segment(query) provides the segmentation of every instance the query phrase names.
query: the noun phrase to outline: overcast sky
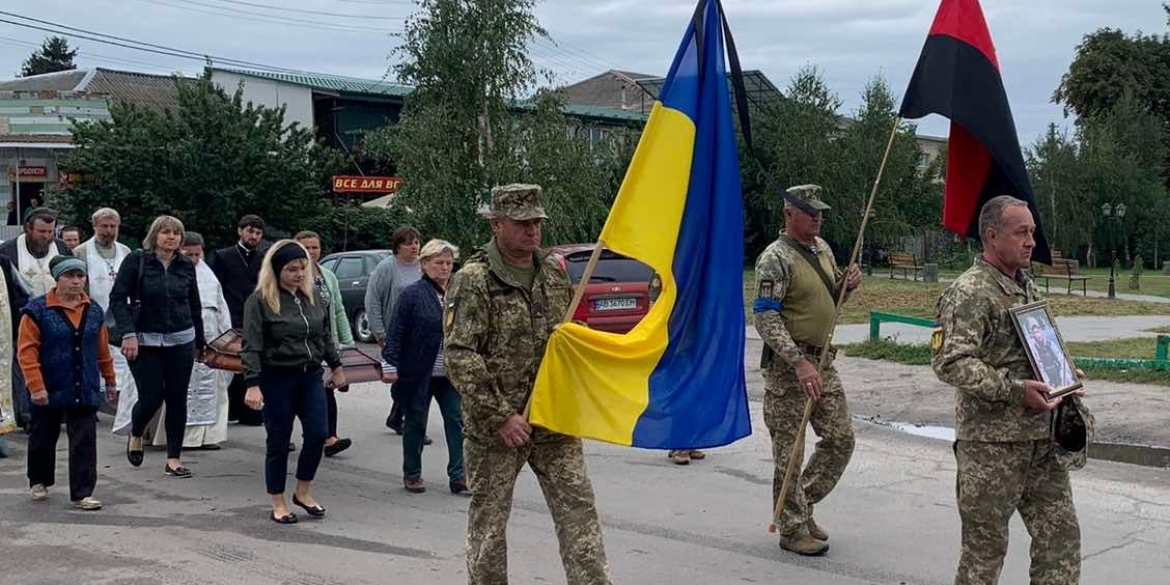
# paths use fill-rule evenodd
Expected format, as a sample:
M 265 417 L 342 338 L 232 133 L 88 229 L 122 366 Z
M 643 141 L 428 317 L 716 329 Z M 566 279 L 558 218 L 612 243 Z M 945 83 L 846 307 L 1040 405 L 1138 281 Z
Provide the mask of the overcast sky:
M 398 29 L 416 5 L 407 0 L 3 0 L 0 10 L 100 33 L 203 54 L 287 68 L 377 79 L 385 73 Z M 745 69 L 760 69 L 781 89 L 802 65 L 816 64 L 844 102 L 843 113 L 855 111 L 863 87 L 872 76 L 882 73 L 899 95 L 907 83 L 938 5 L 936 0 L 723 0 Z M 992 33 L 1021 140 L 1026 147 L 1052 123 L 1071 125 L 1050 98 L 1084 34 L 1103 27 L 1160 33 L 1167 29 L 1160 0 L 982 0 Z M 664 75 L 695 5 L 696 0 L 548 0 L 538 4 L 537 15 L 553 40 L 536 43 L 533 56 L 538 65 L 553 71 L 558 82 L 571 83 L 611 68 Z M 197 72 L 201 66 L 197 61 L 138 51 L 75 38 L 71 44 L 81 49 L 80 67 L 101 66 L 147 72 Z M 0 22 L 0 78 L 11 78 L 36 45 L 49 33 Z M 945 119 L 925 120 L 919 133 L 946 135 Z M 0 20 L 18 20 L 1 13 Z

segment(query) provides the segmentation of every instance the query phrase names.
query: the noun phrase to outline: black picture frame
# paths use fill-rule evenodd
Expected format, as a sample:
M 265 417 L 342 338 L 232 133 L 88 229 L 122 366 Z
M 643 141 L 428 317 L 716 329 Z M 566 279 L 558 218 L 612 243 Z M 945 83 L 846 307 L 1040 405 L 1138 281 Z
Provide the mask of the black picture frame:
M 1049 386 L 1050 390 L 1048 395 L 1050 399 L 1060 398 L 1083 387 L 1083 383 L 1077 375 L 1076 368 L 1057 325 L 1051 314 L 1047 300 L 1014 307 L 1010 310 L 1016 329 L 1033 369 L 1034 379 L 1043 382 Z

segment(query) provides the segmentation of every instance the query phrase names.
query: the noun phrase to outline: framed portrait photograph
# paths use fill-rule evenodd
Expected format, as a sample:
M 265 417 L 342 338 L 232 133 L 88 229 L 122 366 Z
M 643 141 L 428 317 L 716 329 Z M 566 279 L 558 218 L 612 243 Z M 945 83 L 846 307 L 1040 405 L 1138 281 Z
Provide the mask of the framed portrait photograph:
M 1012 316 L 1037 380 L 1042 381 L 1050 387 L 1049 398 L 1059 398 L 1084 386 L 1076 374 L 1074 365 L 1054 320 L 1050 314 L 1047 300 L 1010 309 Z

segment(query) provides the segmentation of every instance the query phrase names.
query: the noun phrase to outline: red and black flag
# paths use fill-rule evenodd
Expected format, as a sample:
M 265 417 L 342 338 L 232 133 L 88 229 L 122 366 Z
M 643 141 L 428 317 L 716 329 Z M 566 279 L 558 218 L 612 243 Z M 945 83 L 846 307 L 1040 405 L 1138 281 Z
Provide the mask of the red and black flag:
M 934 113 L 951 119 L 946 175 L 943 226 L 960 235 L 978 238 L 978 216 L 984 202 L 998 195 L 1012 195 L 1027 202 L 1037 225 L 1033 259 L 1050 265 L 1051 255 L 1044 233 L 1001 76 L 993 43 L 978 0 L 942 0 L 901 106 L 900 115 L 908 120 Z

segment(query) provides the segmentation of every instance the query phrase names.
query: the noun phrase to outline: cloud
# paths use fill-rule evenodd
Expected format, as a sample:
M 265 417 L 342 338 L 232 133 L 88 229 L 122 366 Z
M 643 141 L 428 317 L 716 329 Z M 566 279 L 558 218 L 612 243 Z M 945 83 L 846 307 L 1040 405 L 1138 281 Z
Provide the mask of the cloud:
M 341 0 L 251 0 L 255 4 L 280 5 L 285 10 L 271 11 L 220 0 L 6 0 L 0 9 L 114 35 L 209 54 L 290 68 L 372 78 L 384 75 L 404 17 L 414 9 L 409 3 L 393 0 L 378 3 Z M 803 65 L 816 64 L 845 103 L 843 112 L 855 110 L 866 82 L 882 73 L 897 94 L 907 84 L 938 3 L 930 0 L 723 0 L 745 68 L 760 69 L 782 88 Z M 1022 142 L 1029 143 L 1052 122 L 1063 122 L 1061 108 L 1049 101 L 1084 35 L 1102 27 L 1162 32 L 1166 19 L 1159 2 L 1146 0 L 982 0 L 993 35 Z M 694 0 L 547 0 L 538 4 L 535 12 L 556 43 L 537 42 L 532 56 L 539 66 L 554 71 L 558 82 L 574 82 L 610 68 L 664 75 L 695 6 Z M 198 72 L 201 62 L 133 51 L 80 39 L 82 66 L 98 65 L 154 72 Z M 46 33 L 0 24 L 0 75 L 14 72 Z M 922 132 L 946 134 L 946 120 L 924 120 Z M 307 10 L 393 19 L 331 17 L 297 12 Z

